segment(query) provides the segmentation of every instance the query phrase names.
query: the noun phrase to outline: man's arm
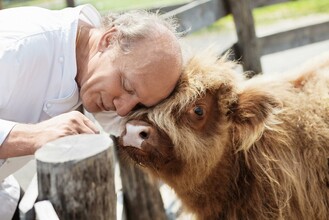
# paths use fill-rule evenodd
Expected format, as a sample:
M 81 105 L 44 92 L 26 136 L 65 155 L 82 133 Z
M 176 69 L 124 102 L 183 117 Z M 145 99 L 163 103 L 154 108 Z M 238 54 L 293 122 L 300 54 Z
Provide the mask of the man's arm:
M 85 116 L 81 113 L 77 111 L 67 113 L 63 114 L 37 124 L 22 124 L 11 122 L 1 120 L 2 123 L 7 123 L 7 125 L 3 131 L 0 131 L 2 135 L 8 133 L 6 137 L 3 141 L 0 146 L 0 159 L 28 155 L 32 155 L 39 148 L 48 142 L 56 139 L 62 137 L 70 135 L 79 134 L 90 134 L 99 133 L 97 127 Z

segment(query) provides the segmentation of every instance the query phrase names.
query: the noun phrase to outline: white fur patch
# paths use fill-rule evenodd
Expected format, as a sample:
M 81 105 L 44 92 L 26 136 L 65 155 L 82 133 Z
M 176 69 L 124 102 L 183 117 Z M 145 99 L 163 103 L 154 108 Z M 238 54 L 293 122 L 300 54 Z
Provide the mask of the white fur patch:
M 142 149 L 141 148 L 141 146 L 144 140 L 144 139 L 140 137 L 140 133 L 145 130 L 145 126 L 142 126 L 132 125 L 128 123 L 126 125 L 126 133 L 123 137 L 123 145 L 126 146 L 131 146 Z

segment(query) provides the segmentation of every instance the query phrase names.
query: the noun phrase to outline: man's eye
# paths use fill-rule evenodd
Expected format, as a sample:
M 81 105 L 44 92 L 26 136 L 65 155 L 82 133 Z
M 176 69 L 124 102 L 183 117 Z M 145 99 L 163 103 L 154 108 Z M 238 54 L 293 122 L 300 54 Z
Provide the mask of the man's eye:
M 127 83 L 127 80 L 123 80 L 122 85 L 124 90 L 129 94 L 134 94 L 134 91 L 128 81 Z

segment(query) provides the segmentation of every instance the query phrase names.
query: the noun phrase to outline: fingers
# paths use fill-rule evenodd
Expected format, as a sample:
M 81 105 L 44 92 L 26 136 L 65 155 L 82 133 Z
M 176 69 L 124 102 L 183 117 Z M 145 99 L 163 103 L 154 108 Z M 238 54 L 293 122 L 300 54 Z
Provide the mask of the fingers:
M 99 131 L 95 124 L 83 114 L 77 111 L 73 111 L 71 112 L 65 113 L 57 116 L 46 121 L 40 123 L 38 126 L 39 131 L 43 132 L 44 133 L 50 133 L 57 134 L 58 137 L 61 137 L 69 135 L 82 134 L 92 134 L 99 133 Z
M 73 132 L 76 134 L 97 134 L 99 133 L 99 129 L 96 126 L 91 120 L 81 113 L 76 111 L 74 111 L 70 113 L 66 113 L 68 114 L 67 122 L 70 127 L 71 132 Z
M 86 117 L 85 118 L 84 123 L 87 128 L 92 132 L 89 133 L 93 133 L 98 134 L 101 132 L 99 130 L 93 122 Z

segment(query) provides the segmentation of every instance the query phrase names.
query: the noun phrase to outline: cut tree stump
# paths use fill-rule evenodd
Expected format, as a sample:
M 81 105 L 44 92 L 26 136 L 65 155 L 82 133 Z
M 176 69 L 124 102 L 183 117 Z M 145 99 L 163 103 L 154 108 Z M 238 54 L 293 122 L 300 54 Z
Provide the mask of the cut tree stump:
M 48 143 L 38 150 L 35 155 L 37 163 L 38 186 L 39 194 L 38 200 L 49 200 L 53 206 L 57 214 L 60 219 L 81 220 L 86 219 L 109 220 L 116 219 L 116 196 L 114 182 L 114 149 L 112 139 L 105 135 L 95 134 L 84 134 L 80 135 L 75 135 L 64 137 Z

